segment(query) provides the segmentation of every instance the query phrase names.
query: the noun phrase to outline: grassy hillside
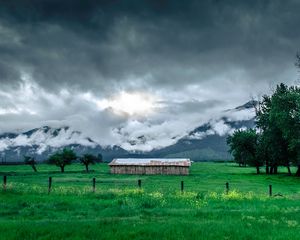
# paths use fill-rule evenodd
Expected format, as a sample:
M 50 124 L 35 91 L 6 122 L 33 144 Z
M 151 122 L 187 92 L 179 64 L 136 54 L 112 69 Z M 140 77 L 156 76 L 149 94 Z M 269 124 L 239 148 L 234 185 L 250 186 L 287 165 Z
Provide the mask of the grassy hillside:
M 298 239 L 298 233 L 300 229 L 300 179 L 286 176 L 284 168 L 279 170 L 284 173 L 277 176 L 256 175 L 253 168 L 240 168 L 228 163 L 193 163 L 190 176 L 144 176 L 110 175 L 107 165 L 103 164 L 92 166 L 93 172 L 85 173 L 81 165 L 74 165 L 66 168 L 67 173 L 61 174 L 55 166 L 38 165 L 39 172 L 34 174 L 28 166 L 0 166 L 0 175 L 8 175 L 7 191 L 0 191 L 0 239 L 156 239 Z M 47 195 L 47 183 L 49 175 L 53 177 L 53 188 L 51 193 Z M 273 184 L 273 194 L 279 193 L 283 196 L 273 197 L 268 196 L 268 184 Z M 93 177 L 97 178 L 96 192 L 92 193 L 91 182 Z M 227 180 L 230 184 L 230 191 L 228 195 L 224 193 L 224 187 Z M 180 180 L 184 180 L 185 192 L 180 192 Z M 137 179 L 142 179 L 142 189 L 137 188 Z
M 178 153 L 169 154 L 164 157 L 169 158 L 189 158 L 193 161 L 207 161 L 209 158 L 211 162 L 212 159 L 219 159 L 217 160 L 224 159 L 228 160 L 228 154 L 226 155 L 221 152 L 218 152 L 210 148 L 204 148 L 202 149 L 198 149 L 180 152 Z

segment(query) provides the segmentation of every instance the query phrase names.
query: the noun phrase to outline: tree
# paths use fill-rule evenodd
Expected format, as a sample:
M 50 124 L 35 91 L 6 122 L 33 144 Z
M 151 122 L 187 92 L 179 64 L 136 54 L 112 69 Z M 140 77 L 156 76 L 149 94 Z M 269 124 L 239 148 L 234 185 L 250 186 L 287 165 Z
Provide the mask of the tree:
M 261 159 L 263 159 L 263 161 L 266 167 L 266 174 L 269 174 L 270 172 L 270 165 L 271 161 L 270 156 L 271 158 L 269 140 L 266 135 L 260 134 L 258 140 L 257 152 L 257 156 Z
M 103 162 L 103 157 L 101 153 L 98 153 L 97 156 L 97 160 L 95 160 L 99 163 Z
M 24 155 L 24 162 L 26 165 L 30 165 L 34 171 L 35 172 L 37 172 L 37 169 L 35 165 L 36 165 L 36 162 L 34 157 Z
M 248 129 L 246 130 L 239 130 L 235 131 L 232 135 L 227 138 L 227 142 L 229 146 L 230 150 L 229 150 L 232 154 L 233 155 L 236 162 L 245 164 L 256 167 L 257 173 L 258 175 L 260 172 L 260 168 L 263 164 L 263 161 L 259 158 L 257 154 L 258 148 L 258 135 L 254 129 Z
M 299 139 L 300 133 L 300 88 L 296 87 L 289 87 L 282 83 L 276 87 L 276 89 L 271 96 L 264 96 L 263 99 L 260 103 L 261 107 L 256 116 L 257 126 L 261 131 L 264 141 L 263 143 L 268 147 L 268 156 L 267 169 L 270 165 L 270 173 L 277 173 L 277 167 L 280 165 L 287 166 L 289 174 L 291 174 L 290 167 L 291 162 L 298 166 L 298 170 L 296 175 L 300 175 L 300 143 Z
M 295 86 L 289 87 L 285 86 L 286 91 L 284 92 L 278 97 L 274 99 L 274 116 L 277 120 L 277 124 L 278 128 L 282 131 L 282 136 L 286 143 L 286 149 L 287 161 L 285 161 L 285 166 L 289 167 L 290 162 L 293 162 L 298 168 L 296 175 L 300 177 L 300 150 L 299 152 L 300 144 L 300 88 Z M 283 88 L 282 83 L 279 87 Z
M 64 173 L 64 169 L 66 165 L 70 165 L 73 161 L 77 159 L 77 157 L 74 151 L 70 149 L 64 148 L 61 152 L 57 152 L 53 154 L 50 156 L 48 161 L 50 164 L 54 164 L 59 167 L 60 167 L 62 173 L 63 171 Z
M 91 164 L 95 164 L 97 161 L 97 157 L 91 154 L 85 154 L 81 157 L 80 158 L 80 162 L 84 165 L 85 165 L 87 173 L 89 170 L 89 165 Z
M 233 135 L 228 136 L 227 141 L 228 146 L 229 144 L 229 152 L 233 155 L 235 162 L 239 164 L 240 168 L 242 166 L 246 166 L 246 161 L 242 145 L 240 139 L 242 134 L 240 130 L 236 131 L 235 131 Z
M 297 166 L 296 176 L 300 176 L 300 87 L 296 86 L 289 87 L 281 82 L 276 88 L 272 95 L 270 96 L 265 95 L 255 108 L 257 129 L 259 133 L 255 141 L 254 133 L 247 131 L 238 131 L 228 138 L 228 143 L 231 151 L 236 161 L 249 163 L 249 161 L 257 165 L 264 163 L 258 159 L 264 159 L 266 166 L 266 173 L 275 174 L 277 173 L 278 166 L 286 166 L 289 174 L 291 174 L 290 165 L 292 163 Z M 295 65 L 300 69 L 300 53 L 297 53 Z M 256 149 L 255 153 L 256 157 L 250 152 L 254 149 Z

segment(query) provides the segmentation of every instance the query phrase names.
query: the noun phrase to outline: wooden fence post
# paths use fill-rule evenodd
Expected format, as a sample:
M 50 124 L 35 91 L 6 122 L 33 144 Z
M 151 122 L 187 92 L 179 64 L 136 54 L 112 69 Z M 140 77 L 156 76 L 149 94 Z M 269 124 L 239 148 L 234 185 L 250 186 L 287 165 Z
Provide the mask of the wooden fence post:
M 269 185 L 269 195 L 271 198 L 272 194 L 272 185 Z
M 141 188 L 141 179 L 138 179 L 138 187 Z
M 181 181 L 181 192 L 185 191 L 184 190 L 184 181 Z
M 96 184 L 96 178 L 93 178 L 93 182 L 92 180 L 93 184 L 93 191 L 95 194 Z
M 4 177 L 3 175 L 3 189 L 6 190 L 7 178 L 6 174 Z
M 52 186 L 52 177 L 49 177 L 48 184 L 48 194 L 50 194 Z
M 229 192 L 229 183 L 227 181 L 225 185 L 226 185 L 226 194 L 230 193 Z

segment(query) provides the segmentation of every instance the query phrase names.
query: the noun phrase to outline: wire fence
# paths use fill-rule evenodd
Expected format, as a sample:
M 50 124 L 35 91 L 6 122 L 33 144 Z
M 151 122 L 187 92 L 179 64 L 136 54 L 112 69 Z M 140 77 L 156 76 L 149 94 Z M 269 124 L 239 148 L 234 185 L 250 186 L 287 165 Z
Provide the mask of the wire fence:
M 66 179 L 57 177 L 51 177 L 40 179 L 39 184 L 23 181 L 24 182 L 14 181 L 14 176 L 3 175 L 3 179 L 2 190 L 5 191 L 12 190 L 17 188 L 30 189 L 31 186 L 37 187 L 41 190 L 50 194 L 56 188 L 84 189 L 85 192 L 95 193 L 98 189 L 102 190 L 117 189 L 129 189 L 127 188 L 136 189 L 143 189 L 148 187 L 151 185 L 152 189 L 168 191 L 181 191 L 182 193 L 186 191 L 195 191 L 194 184 L 187 184 L 183 180 L 174 182 L 171 186 L 166 183 L 162 186 L 157 187 L 153 188 L 152 184 L 155 184 L 155 181 L 151 181 L 145 180 L 139 178 L 135 179 L 130 179 L 126 180 L 122 179 L 103 179 L 94 177 L 90 179 L 84 179 L 70 178 Z M 231 184 L 229 182 L 225 182 L 223 186 L 219 186 L 213 190 L 222 191 L 226 194 L 229 194 L 231 190 L 237 190 L 237 187 L 231 188 Z M 274 185 L 270 184 L 265 186 L 265 195 L 268 195 L 269 197 L 276 196 L 283 196 L 283 193 L 273 193 L 273 186 Z

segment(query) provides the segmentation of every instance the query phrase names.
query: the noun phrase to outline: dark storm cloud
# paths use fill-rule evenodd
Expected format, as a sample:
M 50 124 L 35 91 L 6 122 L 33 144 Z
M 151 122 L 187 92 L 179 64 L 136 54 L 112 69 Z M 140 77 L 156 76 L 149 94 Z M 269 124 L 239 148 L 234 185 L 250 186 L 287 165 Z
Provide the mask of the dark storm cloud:
M 279 82 L 293 83 L 297 79 L 294 65 L 295 53 L 299 50 L 300 34 L 299 28 L 300 18 L 300 2 L 295 0 L 281 1 L 277 0 L 229 1 L 210 0 L 196 1 L 147 0 L 125 1 L 109 0 L 105 1 L 53 0 L 11 0 L 0 2 L 0 95 L 4 99 L 0 104 L 0 128 L 8 129 L 5 123 L 11 119 L 9 128 L 26 126 L 28 128 L 36 124 L 63 123 L 99 136 L 101 132 L 105 132 L 106 143 L 115 141 L 112 131 L 121 127 L 124 134 L 117 142 L 121 145 L 128 140 L 125 136 L 131 136 L 133 140 L 143 134 L 147 139 L 158 139 L 163 142 L 152 142 L 140 149 L 149 149 L 170 144 L 193 128 L 211 117 L 213 112 L 243 104 L 250 96 L 268 92 L 270 87 Z M 158 98 L 161 105 L 154 114 L 145 120 L 125 118 L 111 115 L 109 110 L 100 111 L 95 102 L 117 95 L 120 91 L 149 93 Z M 90 93 L 92 97 L 87 100 L 85 93 Z M 26 122 L 19 122 L 23 115 Z
M 2 3 L 0 9 L 1 37 L 6 37 L 7 41 L 1 44 L 1 58 L 5 63 L 0 64 L 1 80 L 20 80 L 16 77 L 21 69 L 32 72 L 35 81 L 46 87 L 59 87 L 63 84 L 69 86 L 91 88 L 116 88 L 121 80 L 125 85 L 135 79 L 134 87 L 160 86 L 168 89 L 209 80 L 216 76 L 220 78 L 231 70 L 240 70 L 245 72 L 241 81 L 273 81 L 271 74 L 280 68 L 285 68 L 291 65 L 300 39 L 300 34 L 297 28 L 300 18 L 298 12 L 300 4 L 296 1 L 227 1 L 58 1 L 19 0 Z M 151 76 L 145 84 L 144 78 L 147 74 Z M 9 40 L 15 38 L 14 42 Z

